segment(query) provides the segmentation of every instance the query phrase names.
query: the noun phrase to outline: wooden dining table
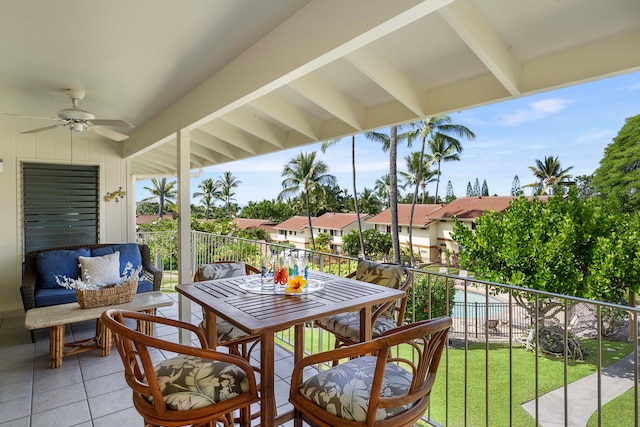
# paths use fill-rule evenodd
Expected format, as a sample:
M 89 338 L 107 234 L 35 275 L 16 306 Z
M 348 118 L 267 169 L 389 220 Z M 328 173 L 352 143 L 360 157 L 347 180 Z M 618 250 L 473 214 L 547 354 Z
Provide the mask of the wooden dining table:
M 175 286 L 178 292 L 203 307 L 206 313 L 206 325 L 208 333 L 209 346 L 215 349 L 217 345 L 216 324 L 216 316 L 220 316 L 249 334 L 260 337 L 261 394 L 260 415 L 261 426 L 272 426 L 281 424 L 294 418 L 293 411 L 282 414 L 276 414 L 274 378 L 275 370 L 274 349 L 275 345 L 274 336 L 276 332 L 294 327 L 294 359 L 296 363 L 303 357 L 304 343 L 304 323 L 343 312 L 360 311 L 360 340 L 365 341 L 371 339 L 372 331 L 371 319 L 373 307 L 383 303 L 396 300 L 404 296 L 404 291 L 310 270 L 308 279 L 315 284 L 320 283 L 319 290 L 306 294 L 294 295 L 257 293 L 247 284 L 260 278 L 253 275 L 198 282 Z

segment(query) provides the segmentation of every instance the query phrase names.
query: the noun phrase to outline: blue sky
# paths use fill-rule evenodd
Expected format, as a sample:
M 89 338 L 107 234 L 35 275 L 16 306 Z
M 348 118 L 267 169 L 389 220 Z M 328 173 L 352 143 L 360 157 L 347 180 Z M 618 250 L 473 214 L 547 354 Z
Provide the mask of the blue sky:
M 563 168 L 574 166 L 570 173 L 574 176 L 594 173 L 604 154 L 604 149 L 619 132 L 626 118 L 640 114 L 640 72 L 638 72 L 507 101 L 450 114 L 453 122 L 467 126 L 477 135 L 473 141 L 462 140 L 464 149 L 459 162 L 443 163 L 439 195 L 445 196 L 447 182 L 451 180 L 456 197 L 466 196 L 467 183 L 486 180 L 491 195 L 509 195 L 514 177 L 517 174 L 522 185 L 535 181 L 528 167 L 546 156 L 557 156 Z M 313 144 L 295 149 L 207 168 L 202 176 L 191 180 L 191 193 L 195 192 L 199 183 L 206 178 L 216 179 L 226 171 L 230 171 L 242 182 L 236 190 L 235 200 L 243 207 L 248 202 L 275 199 L 282 188 L 282 167 L 301 151 L 318 151 L 318 157 L 329 165 L 330 173 L 336 176 L 339 185 L 352 194 L 350 138 L 344 138 L 340 143 L 331 147 L 325 155 L 320 152 L 320 144 Z M 380 144 L 368 140 L 359 134 L 356 138 L 356 156 L 357 184 L 359 193 L 364 187 L 373 188 L 375 181 L 388 172 L 388 155 L 382 151 Z M 405 157 L 412 151 L 419 150 L 419 145 L 409 149 L 406 145 L 398 148 L 398 170 L 406 170 Z M 136 200 L 141 200 L 150 195 L 143 187 L 149 185 L 149 180 L 136 183 Z M 436 189 L 434 182 L 427 188 L 432 195 Z M 388 133 L 388 129 L 379 130 Z

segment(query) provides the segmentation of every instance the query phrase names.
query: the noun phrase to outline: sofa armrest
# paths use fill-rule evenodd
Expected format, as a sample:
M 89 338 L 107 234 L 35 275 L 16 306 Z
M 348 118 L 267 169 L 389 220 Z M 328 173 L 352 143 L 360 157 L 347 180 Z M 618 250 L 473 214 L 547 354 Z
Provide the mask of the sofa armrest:
M 162 271 L 156 268 L 151 261 L 150 249 L 147 245 L 143 244 L 138 244 L 142 259 L 142 265 L 144 269 L 145 273 L 149 273 L 153 278 L 153 290 L 156 291 L 160 290 L 161 285 L 162 281 Z
M 35 291 L 37 279 L 36 258 L 35 254 L 29 254 L 23 263 L 23 267 L 22 282 L 20 288 L 21 295 L 25 312 L 30 309 L 35 307 Z

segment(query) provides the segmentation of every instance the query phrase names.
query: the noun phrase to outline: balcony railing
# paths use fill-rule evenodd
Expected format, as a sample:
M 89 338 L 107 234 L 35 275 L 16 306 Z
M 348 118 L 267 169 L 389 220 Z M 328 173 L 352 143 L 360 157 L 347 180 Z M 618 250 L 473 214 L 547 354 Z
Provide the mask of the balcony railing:
M 414 268 L 414 280 L 408 304 L 406 322 L 448 314 L 454 319 L 449 345 L 440 366 L 430 408 L 423 419 L 434 425 L 543 425 L 585 425 L 590 417 L 590 425 L 603 425 L 610 417 L 623 425 L 638 425 L 638 383 L 639 379 L 637 338 L 638 308 L 572 297 Z M 313 269 L 343 276 L 356 269 L 357 259 L 293 248 L 287 246 L 198 232 L 191 232 L 191 257 L 193 271 L 200 264 L 218 260 L 242 260 L 258 266 L 261 257 L 284 253 L 309 259 Z M 139 240 L 150 245 L 156 265 L 165 271 L 163 289 L 170 290 L 177 282 L 176 233 L 140 233 Z M 306 353 L 317 353 L 334 347 L 330 335 L 309 325 L 305 337 Z M 282 331 L 277 338 L 284 347 L 291 345 L 293 336 L 289 331 Z M 613 399 L 610 409 L 604 404 Z

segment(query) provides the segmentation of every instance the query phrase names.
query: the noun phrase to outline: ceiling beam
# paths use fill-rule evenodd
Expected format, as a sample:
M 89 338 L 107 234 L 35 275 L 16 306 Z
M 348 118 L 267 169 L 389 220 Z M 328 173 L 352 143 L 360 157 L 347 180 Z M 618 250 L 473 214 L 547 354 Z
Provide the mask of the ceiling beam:
M 232 145 L 233 145 L 246 152 L 253 155 L 257 154 L 256 148 L 259 143 L 259 139 L 243 131 L 239 128 L 219 119 L 207 123 L 201 126 L 199 129 L 207 133 L 223 140 Z
M 365 118 L 365 110 L 361 103 L 354 99 L 325 79 L 313 73 L 291 82 L 288 86 L 341 120 L 348 124 L 356 131 L 362 131 Z
M 252 113 L 246 109 L 239 109 L 225 115 L 223 120 L 255 136 L 260 139 L 265 141 L 279 149 L 285 149 L 284 141 L 287 139 L 287 132 L 281 129 Z
M 321 125 L 320 121 L 277 93 L 274 92 L 252 102 L 251 105 L 256 109 L 306 136 L 312 141 L 318 141 Z
M 470 0 L 459 0 L 439 10 L 440 14 L 451 27 L 513 96 L 521 94 L 520 85 L 522 71 L 521 66 L 508 45 L 501 37 L 474 2 Z

